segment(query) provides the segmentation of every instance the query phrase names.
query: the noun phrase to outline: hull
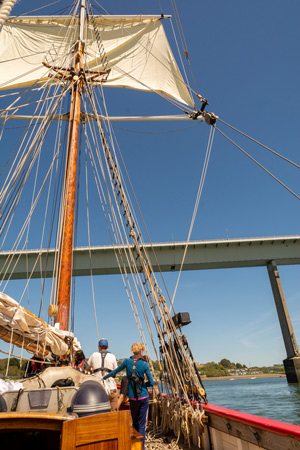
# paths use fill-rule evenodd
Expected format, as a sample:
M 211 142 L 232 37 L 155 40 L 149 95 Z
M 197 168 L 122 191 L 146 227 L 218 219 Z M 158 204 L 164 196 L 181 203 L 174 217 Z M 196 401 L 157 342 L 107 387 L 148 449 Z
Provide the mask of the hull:
M 274 450 L 287 450 L 298 449 L 300 445 L 300 426 L 293 425 L 213 405 L 209 404 L 201 405 L 194 404 L 196 414 L 188 412 L 182 416 L 179 425 L 177 406 L 168 401 L 168 397 L 164 397 L 167 405 L 167 410 L 164 407 L 157 409 L 157 403 L 163 404 L 163 402 L 153 400 L 152 414 L 151 418 L 154 425 L 160 431 L 165 434 L 172 430 L 176 437 L 181 439 L 191 447 L 197 447 L 206 450 L 255 450 L 259 449 Z
M 293 425 L 272 420 L 208 404 L 204 408 L 207 423 L 205 426 L 205 449 L 210 449 L 209 442 L 210 440 L 214 450 L 252 450 L 256 449 L 279 450 L 298 449 L 300 444 L 300 427 Z

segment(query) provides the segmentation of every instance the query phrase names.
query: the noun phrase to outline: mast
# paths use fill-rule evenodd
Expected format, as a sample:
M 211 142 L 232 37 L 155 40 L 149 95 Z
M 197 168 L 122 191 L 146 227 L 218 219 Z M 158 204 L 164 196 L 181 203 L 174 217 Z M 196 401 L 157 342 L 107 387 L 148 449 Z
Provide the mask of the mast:
M 85 0 L 81 0 L 79 16 L 79 38 L 76 44 L 73 80 L 71 106 L 69 124 L 69 132 L 67 154 L 68 154 L 66 172 L 67 170 L 64 204 L 64 215 L 61 238 L 60 249 L 59 275 L 57 297 L 58 311 L 55 322 L 58 323 L 61 330 L 68 330 L 69 326 L 70 300 L 72 268 L 74 221 L 76 182 L 78 146 L 78 135 L 80 120 L 80 99 L 83 80 L 81 76 L 83 48 L 83 35 L 86 12 Z

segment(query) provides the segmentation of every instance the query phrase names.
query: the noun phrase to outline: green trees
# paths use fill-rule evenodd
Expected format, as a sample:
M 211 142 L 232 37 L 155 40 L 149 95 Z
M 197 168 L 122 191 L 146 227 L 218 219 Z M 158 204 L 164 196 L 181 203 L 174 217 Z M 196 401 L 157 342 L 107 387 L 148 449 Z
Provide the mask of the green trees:
M 246 375 L 250 375 L 258 373 L 263 374 L 275 374 L 284 373 L 284 369 L 283 365 L 276 365 L 268 367 L 252 367 L 249 370 L 246 365 L 239 362 L 235 363 L 225 358 L 222 358 L 219 363 L 213 362 L 209 362 L 205 364 L 198 364 L 200 376 L 212 377 L 233 376 Z
M 224 367 L 224 368 L 229 369 L 232 364 L 228 359 L 224 358 L 218 363 Z
M 229 360 L 230 359 L 224 358 L 222 359 L 221 359 L 219 363 L 211 362 L 202 365 L 200 370 L 200 374 L 209 377 L 215 377 L 228 376 L 235 371 L 241 370 L 244 369 L 242 368 L 247 369 L 245 365 L 244 366 L 240 363 L 234 363 Z
M 201 369 L 201 374 L 203 374 L 207 376 L 207 377 L 211 377 L 228 376 L 229 374 L 228 370 L 222 365 L 223 364 L 213 362 L 209 362 L 209 363 L 204 364 Z
M 20 361 L 16 358 L 11 358 L 10 361 L 8 372 L 8 377 L 16 379 L 22 377 L 23 373 L 22 367 L 21 369 L 20 366 Z M 7 359 L 0 359 L 0 376 L 1 378 L 5 377 L 7 365 Z

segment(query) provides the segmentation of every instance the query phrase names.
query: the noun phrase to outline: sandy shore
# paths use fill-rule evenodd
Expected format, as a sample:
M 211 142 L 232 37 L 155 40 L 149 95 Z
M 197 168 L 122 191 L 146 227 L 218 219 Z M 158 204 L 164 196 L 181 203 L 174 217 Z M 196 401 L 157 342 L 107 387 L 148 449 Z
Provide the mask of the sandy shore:
M 279 377 L 283 377 L 287 376 L 283 373 L 281 374 L 262 374 L 234 376 L 213 377 L 201 377 L 202 381 L 213 380 L 226 380 L 251 379 L 255 377 L 256 378 L 260 378 Z

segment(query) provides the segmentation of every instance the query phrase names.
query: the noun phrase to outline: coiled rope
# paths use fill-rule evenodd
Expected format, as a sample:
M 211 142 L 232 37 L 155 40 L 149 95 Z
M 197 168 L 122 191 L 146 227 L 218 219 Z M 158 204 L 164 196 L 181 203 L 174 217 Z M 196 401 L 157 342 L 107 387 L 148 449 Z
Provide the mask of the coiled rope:
M 13 7 L 16 2 L 16 0 L 3 0 L 2 4 L 0 7 L 0 31 L 4 23 L 8 17 Z
M 172 448 L 176 449 L 180 449 L 180 438 L 182 438 L 189 448 L 193 445 L 202 448 L 203 435 L 204 429 L 204 411 L 201 409 L 191 409 L 187 402 L 184 406 L 178 399 L 168 396 L 158 396 L 153 399 L 151 407 L 151 417 L 152 421 L 147 433 L 146 438 L 147 450 L 159 450 L 166 445 L 164 439 L 157 439 L 161 436 L 165 436 L 168 432 L 172 431 L 175 437 L 172 443 Z
M 191 443 L 188 437 L 184 435 L 184 440 L 179 441 L 180 433 L 176 434 L 174 431 L 176 438 L 175 438 L 170 435 L 166 435 L 166 433 L 162 426 L 155 426 L 155 422 L 149 424 L 145 440 L 145 444 L 146 450 L 186 450 L 190 447 Z M 205 413 L 198 411 L 200 410 L 195 410 L 195 414 L 186 426 L 190 428 L 189 432 L 191 432 L 192 436 L 192 443 L 199 448 L 203 448 L 201 441 L 202 440 L 201 433 L 201 426 L 199 429 L 199 417 Z M 179 427 L 180 429 L 180 421 L 178 421 Z M 176 410 L 172 412 L 176 413 Z

